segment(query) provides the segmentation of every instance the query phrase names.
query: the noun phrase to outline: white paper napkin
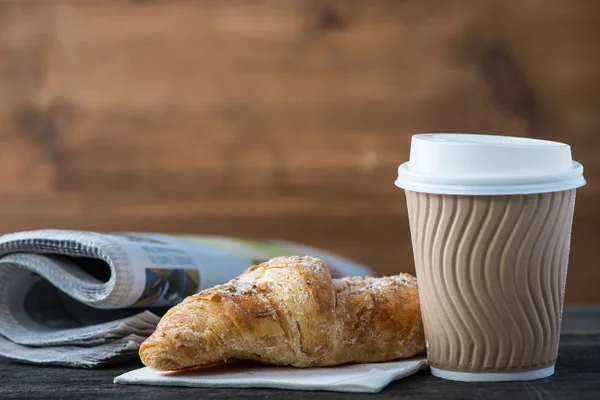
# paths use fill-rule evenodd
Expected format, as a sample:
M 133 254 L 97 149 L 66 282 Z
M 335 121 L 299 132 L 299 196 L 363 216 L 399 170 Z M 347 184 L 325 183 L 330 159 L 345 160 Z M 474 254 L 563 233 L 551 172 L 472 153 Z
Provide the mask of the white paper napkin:
M 364 364 L 354 364 L 335 367 L 306 369 L 289 367 L 254 365 L 235 365 L 203 370 L 181 373 L 163 373 L 144 368 L 131 371 L 115 378 L 113 382 L 121 384 L 136 384 L 170 386 L 206 387 L 249 388 L 270 388 L 300 390 L 321 390 L 343 392 L 359 392 L 372 393 L 379 392 L 392 381 L 412 375 L 427 366 L 426 358 L 420 357 L 407 360 L 380 363 Z

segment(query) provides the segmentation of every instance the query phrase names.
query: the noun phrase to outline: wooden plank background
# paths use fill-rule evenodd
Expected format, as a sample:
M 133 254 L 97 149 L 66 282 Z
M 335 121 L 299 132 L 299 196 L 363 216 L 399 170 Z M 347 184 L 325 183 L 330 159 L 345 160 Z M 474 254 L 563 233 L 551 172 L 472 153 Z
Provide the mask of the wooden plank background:
M 51 227 L 99 230 L 143 230 L 286 238 L 320 246 L 372 265 L 381 274 L 414 271 L 404 194 L 394 186 L 397 165 L 408 158 L 410 135 L 417 132 L 481 132 L 545 138 L 571 143 L 574 157 L 585 165 L 588 185 L 578 193 L 567 293 L 568 303 L 600 302 L 600 186 L 600 0 L 328 1 L 208 1 L 14 1 L 0 0 L 0 232 Z

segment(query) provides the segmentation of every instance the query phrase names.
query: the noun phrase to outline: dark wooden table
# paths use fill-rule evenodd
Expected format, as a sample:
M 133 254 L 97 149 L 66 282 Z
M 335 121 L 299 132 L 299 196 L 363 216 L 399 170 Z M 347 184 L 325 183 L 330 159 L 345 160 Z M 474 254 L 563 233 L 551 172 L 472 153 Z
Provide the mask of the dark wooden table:
M 137 362 L 115 367 L 92 370 L 71 369 L 58 367 L 43 367 L 17 364 L 4 360 L 0 361 L 0 399 L 17 398 L 114 398 L 119 397 L 165 399 L 188 398 L 219 398 L 223 399 L 260 398 L 281 399 L 343 398 L 430 399 L 475 399 L 479 398 L 542 399 L 600 399 L 600 307 L 568 308 L 564 314 L 560 349 L 555 375 L 547 379 L 527 382 L 474 384 L 445 381 L 434 377 L 424 371 L 405 379 L 394 382 L 378 394 L 349 394 L 345 393 L 286 391 L 269 389 L 216 389 L 118 385 L 111 383 L 114 377 L 142 365 Z

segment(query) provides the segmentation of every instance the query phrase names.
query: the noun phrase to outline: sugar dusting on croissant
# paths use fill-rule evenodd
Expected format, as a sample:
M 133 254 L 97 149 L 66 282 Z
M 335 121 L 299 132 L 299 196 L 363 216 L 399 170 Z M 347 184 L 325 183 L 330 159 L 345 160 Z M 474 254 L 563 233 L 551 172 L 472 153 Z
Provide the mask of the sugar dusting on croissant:
M 332 279 L 326 264 L 321 260 L 310 257 L 280 257 L 250 268 L 236 279 L 189 297 L 167 312 L 152 335 L 142 343 L 139 353 L 144 364 L 156 370 L 166 371 L 213 365 L 231 360 L 249 360 L 269 364 L 302 367 L 329 366 L 353 362 L 359 363 L 383 361 L 414 356 L 425 351 L 425 343 L 416 280 L 412 275 L 404 274 L 381 278 L 354 278 Z

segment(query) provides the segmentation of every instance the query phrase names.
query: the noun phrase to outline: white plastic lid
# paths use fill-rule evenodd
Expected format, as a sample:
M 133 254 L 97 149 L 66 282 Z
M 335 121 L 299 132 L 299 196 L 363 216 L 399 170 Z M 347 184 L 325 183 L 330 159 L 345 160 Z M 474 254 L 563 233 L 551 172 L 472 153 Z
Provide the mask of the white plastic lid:
M 569 145 L 563 143 L 526 138 L 475 134 L 419 134 L 412 137 L 409 161 L 399 166 L 396 186 L 411 191 L 441 194 L 470 195 L 498 195 L 544 193 L 573 189 L 585 185 L 582 165 L 572 160 L 571 149 Z

